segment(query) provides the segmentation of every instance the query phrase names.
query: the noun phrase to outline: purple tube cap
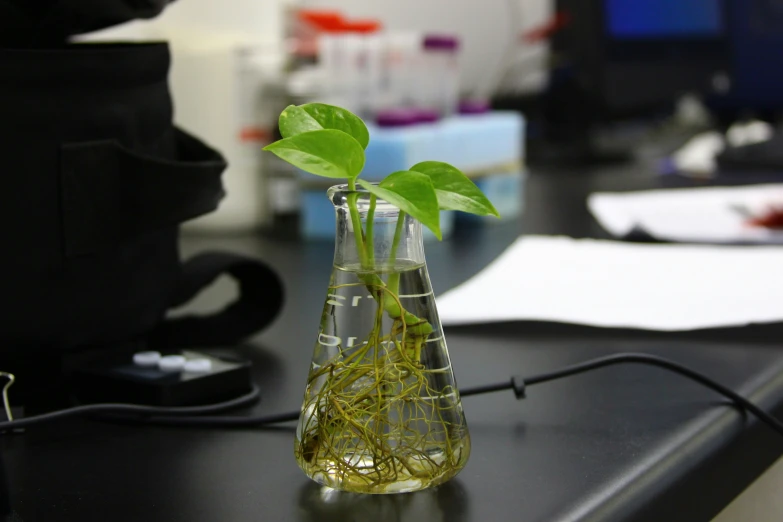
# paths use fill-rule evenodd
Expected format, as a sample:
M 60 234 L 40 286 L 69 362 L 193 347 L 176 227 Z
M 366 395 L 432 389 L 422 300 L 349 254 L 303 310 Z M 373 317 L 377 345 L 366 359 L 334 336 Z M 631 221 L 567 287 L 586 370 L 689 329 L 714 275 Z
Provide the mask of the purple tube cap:
M 423 44 L 423 49 L 432 50 L 455 51 L 459 49 L 460 41 L 458 37 L 443 35 L 428 35 L 424 37 Z
M 387 110 L 381 111 L 376 115 L 376 122 L 379 127 L 400 127 L 413 125 L 421 121 L 416 111 L 408 109 L 391 109 Z
M 414 111 L 416 115 L 418 122 L 423 123 L 433 123 L 438 121 L 441 117 L 438 111 L 429 109 L 415 109 Z
M 483 100 L 464 100 L 460 102 L 458 110 L 459 114 L 468 115 L 485 114 L 491 110 L 491 106 L 487 101 Z

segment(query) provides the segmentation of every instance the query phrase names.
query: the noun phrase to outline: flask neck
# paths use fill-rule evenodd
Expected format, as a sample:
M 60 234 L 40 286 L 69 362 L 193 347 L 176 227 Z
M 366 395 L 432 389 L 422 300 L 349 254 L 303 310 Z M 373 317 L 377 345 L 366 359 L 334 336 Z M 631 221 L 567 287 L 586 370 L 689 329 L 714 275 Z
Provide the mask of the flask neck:
M 329 188 L 328 197 L 335 207 L 336 217 L 336 231 L 334 265 L 338 267 L 354 270 L 391 270 L 401 267 L 419 265 L 425 263 L 421 223 L 392 205 L 362 189 L 351 191 L 345 184 Z

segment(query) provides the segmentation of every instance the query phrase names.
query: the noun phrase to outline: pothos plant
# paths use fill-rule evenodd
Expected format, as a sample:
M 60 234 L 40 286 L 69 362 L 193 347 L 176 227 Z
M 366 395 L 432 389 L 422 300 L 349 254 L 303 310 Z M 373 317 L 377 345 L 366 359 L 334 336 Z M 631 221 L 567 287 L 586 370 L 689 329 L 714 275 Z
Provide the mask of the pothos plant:
M 311 477 L 333 475 L 336 468 L 340 477 L 325 481 L 333 487 L 366 492 L 386 492 L 389 485 L 415 479 L 424 487 L 449 479 L 466 461 L 469 444 L 462 444 L 457 455 L 457 445 L 439 439 L 415 434 L 409 423 L 429 424 L 431 418 L 441 419 L 449 433 L 465 433 L 460 406 L 441 406 L 442 401 L 431 400 L 428 407 L 441 409 L 416 420 L 401 411 L 393 413 L 393 405 L 413 404 L 423 393 L 435 398 L 447 396 L 448 390 L 434 388 L 421 361 L 423 348 L 434 328 L 426 317 L 420 317 L 404 309 L 399 293 L 400 272 L 387 269 L 393 267 L 407 214 L 431 230 L 441 240 L 440 210 L 460 211 L 485 216 L 498 216 L 496 209 L 476 185 L 456 167 L 439 161 L 427 161 L 411 166 L 409 170 L 391 173 L 376 184 L 359 178 L 365 163 L 365 151 L 370 141 L 368 129 L 360 118 L 343 108 L 317 103 L 287 107 L 280 115 L 279 126 L 283 138 L 264 148 L 301 170 L 323 177 L 346 180 L 349 189 L 347 202 L 360 268 L 357 274 L 359 285 L 365 286 L 378 304 L 374 324 L 365 341 L 351 355 L 340 346 L 340 355 L 310 372 L 303 414 L 310 417 L 301 421 L 296 453 L 300 464 Z M 388 260 L 375 260 L 373 219 L 378 199 L 399 208 L 399 212 Z M 369 205 L 364 207 L 364 221 L 357 204 L 359 193 L 357 185 L 369 193 Z M 371 453 L 370 464 L 355 459 L 357 444 Z M 407 418 L 405 427 L 389 428 L 390 418 Z M 438 462 L 432 459 L 433 445 L 447 457 Z M 388 332 L 382 332 L 384 312 L 392 324 Z
M 321 103 L 312 103 L 287 107 L 279 116 L 279 128 L 283 138 L 263 148 L 303 171 L 322 177 L 347 180 L 349 191 L 356 191 L 357 184 L 371 194 L 368 216 L 363 229 L 357 205 L 357 193 L 349 197 L 348 204 L 353 230 L 362 232 L 354 234 L 357 250 L 362 267 L 369 272 L 376 268 L 373 256 L 373 222 L 372 217 L 378 197 L 400 209 L 395 236 L 392 243 L 389 263 L 393 265 L 406 213 L 432 231 L 438 239 L 442 239 L 440 227 L 440 210 L 460 211 L 478 215 L 499 217 L 497 210 L 476 185 L 456 167 L 440 161 L 425 161 L 412 166 L 409 170 L 394 172 L 376 184 L 359 178 L 365 163 L 365 152 L 370 140 L 368 129 L 361 119 L 346 109 Z M 401 317 L 393 298 L 389 294 L 384 305 L 392 317 Z M 388 292 L 396 294 L 400 276 L 393 273 L 387 285 Z M 406 322 L 410 326 L 418 322 L 416 317 L 407 317 Z M 379 278 L 366 275 L 375 284 L 381 284 Z

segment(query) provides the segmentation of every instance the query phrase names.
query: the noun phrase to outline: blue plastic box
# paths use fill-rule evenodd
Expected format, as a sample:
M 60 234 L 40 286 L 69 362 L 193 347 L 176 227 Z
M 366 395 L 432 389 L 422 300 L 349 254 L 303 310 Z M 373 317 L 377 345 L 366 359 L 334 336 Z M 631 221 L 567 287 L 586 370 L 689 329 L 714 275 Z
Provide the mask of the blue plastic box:
M 393 172 L 408 169 L 417 163 L 430 160 L 443 161 L 454 165 L 468 173 L 504 164 L 521 162 L 524 154 L 524 117 L 516 112 L 498 111 L 479 115 L 457 116 L 434 123 L 420 124 L 406 127 L 384 128 L 368 123 L 371 139 L 366 151 L 366 160 L 362 178 L 369 180 L 379 180 Z M 301 176 L 309 180 L 311 175 L 302 171 Z
M 524 209 L 524 188 L 527 175 L 523 170 L 511 172 L 501 172 L 487 175 L 473 181 L 491 201 L 500 214 L 500 218 L 478 216 L 464 213 L 457 213 L 456 224 L 458 228 L 460 223 L 482 223 L 491 224 L 513 220 L 520 216 Z
M 523 116 L 516 112 L 497 111 L 484 114 L 457 116 L 437 122 L 392 128 L 368 125 L 371 137 L 366 153 L 366 160 L 362 178 L 375 182 L 396 171 L 407 170 L 418 162 L 433 160 L 451 163 L 472 177 L 498 208 L 504 220 L 513 218 L 521 214 L 523 181 L 522 168 L 524 157 L 525 121 Z M 335 233 L 334 208 L 325 196 L 327 185 L 318 184 L 311 175 L 301 172 L 302 179 L 307 181 L 301 195 L 300 230 L 303 238 L 332 239 Z M 461 213 L 443 212 L 441 216 L 441 227 L 444 239 L 452 234 L 459 213 L 459 221 L 496 220 L 465 215 Z M 432 233 L 425 229 L 425 239 L 433 239 Z

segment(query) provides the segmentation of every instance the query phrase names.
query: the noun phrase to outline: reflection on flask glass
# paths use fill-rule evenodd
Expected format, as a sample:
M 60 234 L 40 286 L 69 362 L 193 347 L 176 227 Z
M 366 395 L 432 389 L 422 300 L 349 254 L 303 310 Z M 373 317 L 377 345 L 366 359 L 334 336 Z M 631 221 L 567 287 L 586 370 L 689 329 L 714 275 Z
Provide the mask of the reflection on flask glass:
M 299 498 L 300 514 L 299 522 L 343 522 L 350 521 L 395 522 L 462 522 L 469 519 L 469 508 L 467 495 L 459 480 L 454 480 L 439 487 L 404 495 L 367 495 L 345 492 L 322 486 L 309 482 L 301 489 Z

